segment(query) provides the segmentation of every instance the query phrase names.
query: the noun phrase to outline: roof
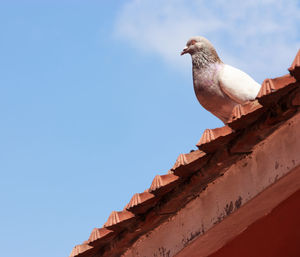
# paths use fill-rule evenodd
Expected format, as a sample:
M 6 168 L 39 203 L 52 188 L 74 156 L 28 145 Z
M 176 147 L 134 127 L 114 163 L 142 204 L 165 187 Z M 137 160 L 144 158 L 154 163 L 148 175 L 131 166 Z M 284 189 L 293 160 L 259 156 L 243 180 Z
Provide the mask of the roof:
M 298 112 L 300 104 L 300 49 L 291 66 L 288 70 L 290 74 L 272 79 L 265 79 L 262 84 L 261 89 L 256 99 L 236 106 L 227 125 L 219 128 L 211 129 L 206 129 L 197 144 L 198 149 L 189 153 L 179 155 L 173 167 L 164 175 L 158 175 L 154 178 L 150 187 L 143 192 L 134 194 L 130 201 L 122 211 L 113 211 L 102 228 L 94 228 L 88 240 L 73 248 L 69 257 L 119 256 L 127 250 L 138 238 L 157 227 L 185 206 L 196 197 L 195 192 L 202 192 L 208 184 L 216 180 L 225 173 L 230 166 L 251 152 L 254 146 L 268 137 L 284 122 L 292 117 Z

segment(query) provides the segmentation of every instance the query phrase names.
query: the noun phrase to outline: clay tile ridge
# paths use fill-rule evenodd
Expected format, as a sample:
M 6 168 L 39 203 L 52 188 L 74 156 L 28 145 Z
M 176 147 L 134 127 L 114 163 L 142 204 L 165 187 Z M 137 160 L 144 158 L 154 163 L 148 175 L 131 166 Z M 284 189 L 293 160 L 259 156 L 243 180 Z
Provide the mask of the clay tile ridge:
M 293 76 L 298 80 L 300 80 L 300 49 L 299 49 L 297 54 L 290 68 L 288 69 L 292 76 Z
M 223 145 L 229 141 L 231 137 L 228 135 L 232 135 L 234 131 L 228 126 L 227 125 L 222 127 L 213 129 L 207 129 L 205 130 L 196 146 L 200 149 L 207 153 L 214 152 L 222 145 Z M 226 141 L 225 137 L 226 138 L 228 139 Z
M 134 218 L 135 216 L 134 214 L 126 210 L 125 210 L 117 212 L 118 211 L 112 211 L 107 221 L 104 225 L 104 227 L 110 229 L 110 227 L 113 231 L 114 226 L 117 225 L 121 226 L 122 224 L 123 223 L 130 220 Z
M 273 79 L 265 79 L 262 84 L 261 88 L 257 96 L 259 98 L 266 95 L 270 94 L 276 90 L 276 89 L 272 80 Z
M 125 208 L 128 210 L 130 210 L 130 209 L 143 204 L 152 199 L 155 197 L 154 195 L 148 192 L 144 192 L 142 193 L 138 193 L 134 194 L 134 195 L 131 199 L 129 203 L 127 204 Z
M 113 231 L 105 228 L 94 228 L 92 231 L 88 240 L 88 244 L 92 246 L 94 246 L 101 241 L 105 241 L 105 239 L 110 238 L 114 233 Z
M 229 122 L 229 123 L 233 121 L 233 120 L 240 119 L 242 116 L 246 114 L 246 110 L 245 110 L 244 106 L 240 105 L 242 104 L 237 104 L 239 105 L 236 105 L 233 109 Z
M 149 189 L 149 192 L 157 193 L 157 191 L 166 188 L 164 187 L 168 187 L 168 188 L 174 184 L 178 181 L 179 177 L 173 174 L 167 174 L 165 175 L 159 175 L 155 176 Z
M 243 104 L 239 104 L 234 107 L 230 118 L 229 119 L 228 124 L 232 129 L 236 130 L 241 129 L 246 127 L 257 120 L 259 115 L 263 112 L 263 106 L 257 101 L 259 100 L 255 100 L 253 101 L 249 101 Z
M 83 254 L 92 249 L 93 249 L 93 247 L 87 244 L 80 244 L 82 245 L 77 245 L 73 248 L 71 253 L 69 257 L 78 257 L 83 256 Z
M 182 177 L 188 176 L 200 169 L 203 165 L 205 165 L 208 159 L 208 157 L 204 151 L 200 150 L 197 150 L 193 151 L 189 152 L 191 153 L 184 154 L 180 154 L 177 159 L 175 163 L 171 169 L 174 173 L 174 174 L 179 176 Z
M 260 99 L 275 92 L 279 90 L 287 87 L 287 86 L 296 82 L 295 78 L 289 75 L 286 75 L 284 76 L 272 79 L 265 79 L 262 84 L 261 88 L 257 96 L 257 99 Z

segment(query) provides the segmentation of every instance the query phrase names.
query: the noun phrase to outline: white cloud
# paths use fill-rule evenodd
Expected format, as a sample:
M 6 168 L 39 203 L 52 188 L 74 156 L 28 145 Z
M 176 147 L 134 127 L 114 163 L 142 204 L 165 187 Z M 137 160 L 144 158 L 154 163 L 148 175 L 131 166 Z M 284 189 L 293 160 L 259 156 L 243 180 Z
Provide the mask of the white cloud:
M 196 0 L 131 0 L 122 6 L 117 19 L 114 33 L 120 39 L 143 51 L 158 54 L 168 63 L 176 67 L 182 68 L 189 60 L 179 56 L 179 52 L 184 46 L 188 38 L 194 35 L 202 35 L 211 40 L 224 61 L 247 71 L 259 79 L 269 76 L 284 74 L 291 63 L 300 45 L 300 6 L 297 0 L 286 1 L 282 0 L 256 0 L 250 1 L 229 0 L 225 1 L 219 0 L 212 1 Z

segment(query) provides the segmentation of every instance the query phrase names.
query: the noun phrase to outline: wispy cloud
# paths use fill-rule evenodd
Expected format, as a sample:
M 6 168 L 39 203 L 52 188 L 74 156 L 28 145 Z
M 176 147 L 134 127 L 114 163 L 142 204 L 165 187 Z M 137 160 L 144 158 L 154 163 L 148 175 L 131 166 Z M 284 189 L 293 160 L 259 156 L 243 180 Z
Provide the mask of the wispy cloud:
M 198 0 L 131 0 L 122 6 L 115 25 L 115 35 L 120 39 L 143 51 L 158 54 L 168 63 L 179 68 L 186 64 L 188 58 L 179 58 L 179 52 L 184 46 L 188 38 L 194 35 L 203 35 L 212 41 L 224 61 L 241 68 L 253 74 L 256 78 L 261 79 L 266 76 L 279 75 L 283 73 L 290 64 L 300 45 L 300 8 L 298 0 L 267 0 L 263 1 L 259 0 L 246 1 L 232 0 L 225 1 L 221 0 L 210 1 Z

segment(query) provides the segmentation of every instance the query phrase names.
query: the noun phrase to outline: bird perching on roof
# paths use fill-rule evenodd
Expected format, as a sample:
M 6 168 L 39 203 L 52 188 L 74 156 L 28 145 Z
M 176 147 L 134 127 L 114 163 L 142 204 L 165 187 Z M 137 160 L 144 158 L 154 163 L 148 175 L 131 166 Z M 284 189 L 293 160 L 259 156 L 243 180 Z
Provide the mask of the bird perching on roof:
M 242 71 L 229 65 L 223 63 L 219 57 L 214 47 L 209 40 L 200 36 L 190 38 L 180 55 L 183 55 L 189 53 L 191 55 L 193 68 L 193 81 L 195 94 L 199 102 L 202 106 L 220 119 L 226 124 L 228 121 L 235 105 L 243 103 L 247 101 L 255 99 L 259 91 L 261 86 L 253 79 L 249 75 Z

